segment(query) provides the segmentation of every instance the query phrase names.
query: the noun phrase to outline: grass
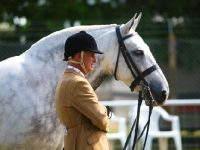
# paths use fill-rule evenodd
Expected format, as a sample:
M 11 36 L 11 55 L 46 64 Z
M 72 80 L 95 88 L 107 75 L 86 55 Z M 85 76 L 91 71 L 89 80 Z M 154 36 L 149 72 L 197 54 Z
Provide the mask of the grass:
M 184 137 L 189 137 L 187 136 L 196 137 L 200 137 L 200 130 L 192 131 L 182 130 L 181 132 L 181 136 Z

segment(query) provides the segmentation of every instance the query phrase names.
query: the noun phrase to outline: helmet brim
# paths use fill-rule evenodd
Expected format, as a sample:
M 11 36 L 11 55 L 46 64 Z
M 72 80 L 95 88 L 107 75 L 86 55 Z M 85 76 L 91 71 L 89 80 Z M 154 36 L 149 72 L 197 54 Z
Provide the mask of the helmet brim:
M 90 50 L 93 52 L 98 54 L 102 54 L 104 53 L 98 50 Z

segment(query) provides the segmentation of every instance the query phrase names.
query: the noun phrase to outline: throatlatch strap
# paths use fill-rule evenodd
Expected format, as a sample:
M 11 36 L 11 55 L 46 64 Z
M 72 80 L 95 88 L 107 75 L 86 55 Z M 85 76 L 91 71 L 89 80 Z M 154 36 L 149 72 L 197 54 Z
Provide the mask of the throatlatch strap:
M 119 48 L 118 55 L 116 63 L 114 74 L 116 80 L 116 75 L 118 63 L 119 55 L 120 51 L 121 51 L 126 63 L 134 78 L 136 78 L 136 76 L 131 68 L 132 64 L 132 63 L 131 61 L 127 59 L 127 53 L 126 53 L 127 51 L 125 46 L 123 42 L 124 40 L 133 36 L 134 36 L 134 34 L 130 34 L 124 37 L 122 37 L 120 31 L 119 26 L 116 26 L 116 32 L 118 39 L 119 44 Z
M 117 78 L 117 71 L 119 59 L 120 49 L 118 47 L 118 53 L 115 67 L 114 74 L 115 80 L 119 80 Z

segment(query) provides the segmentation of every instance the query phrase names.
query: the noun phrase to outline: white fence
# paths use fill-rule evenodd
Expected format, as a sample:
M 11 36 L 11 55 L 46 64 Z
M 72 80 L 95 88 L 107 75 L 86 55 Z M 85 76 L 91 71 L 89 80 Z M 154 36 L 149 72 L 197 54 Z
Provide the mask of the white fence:
M 133 108 L 138 104 L 138 101 L 136 100 L 108 100 L 106 101 L 101 101 L 99 102 L 103 105 L 108 105 L 114 107 L 119 106 L 117 107 L 121 106 L 125 106 L 129 107 L 129 112 L 133 112 Z M 200 105 L 200 99 L 179 99 L 177 100 L 173 99 L 169 99 L 169 101 L 168 99 L 164 105 L 165 106 L 189 106 Z M 134 120 L 134 118 L 130 116 L 129 118 L 130 122 L 133 122 Z M 145 105 L 144 103 L 143 101 L 143 105 Z
M 165 106 L 185 106 L 196 105 L 200 105 L 200 99 L 169 99 L 169 101 L 168 99 L 164 105 Z M 137 100 L 109 100 L 105 101 L 101 101 L 99 102 L 103 105 L 116 106 L 133 106 L 137 105 Z

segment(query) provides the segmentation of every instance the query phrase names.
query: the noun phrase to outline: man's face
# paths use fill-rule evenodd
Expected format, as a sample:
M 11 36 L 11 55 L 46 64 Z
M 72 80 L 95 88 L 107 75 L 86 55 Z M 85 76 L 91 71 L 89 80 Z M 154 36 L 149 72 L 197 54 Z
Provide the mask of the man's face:
M 94 52 L 86 51 L 84 53 L 83 61 L 85 65 L 85 67 L 88 72 L 88 73 L 92 71 L 94 66 L 93 66 L 95 62 L 97 62 L 96 58 L 95 57 L 95 53 Z

